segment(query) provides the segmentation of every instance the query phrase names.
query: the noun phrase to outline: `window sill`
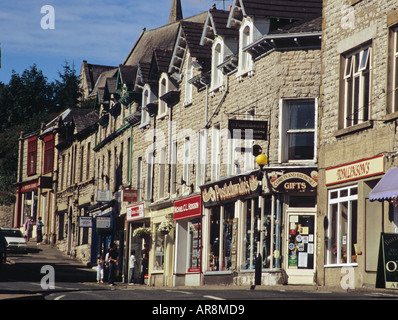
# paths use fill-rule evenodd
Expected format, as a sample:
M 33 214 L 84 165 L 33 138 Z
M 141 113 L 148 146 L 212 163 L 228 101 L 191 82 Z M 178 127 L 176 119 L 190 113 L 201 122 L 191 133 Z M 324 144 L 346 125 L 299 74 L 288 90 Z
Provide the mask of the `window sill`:
M 193 105 L 192 100 L 188 100 L 190 101 L 186 101 L 183 103 L 183 107 L 188 107 L 192 105 L 192 103 Z
M 373 121 L 369 120 L 368 121 L 346 128 L 337 130 L 334 135 L 337 138 L 346 135 L 358 132 L 359 131 L 371 128 L 373 127 Z
M 167 112 L 165 112 L 157 116 L 158 121 L 159 120 L 163 120 L 168 115 Z M 149 125 L 149 124 L 150 123 L 146 124 Z
M 383 121 L 386 122 L 387 122 L 391 121 L 396 120 L 398 119 L 398 112 L 395 112 L 388 114 L 383 117 Z
M 143 129 L 142 130 L 149 128 L 150 124 L 149 122 L 145 123 L 141 123 L 139 126 L 139 129 Z
M 239 70 L 236 76 L 236 77 L 238 80 L 238 82 L 242 82 L 243 81 L 245 77 L 250 77 L 254 76 L 254 69 L 251 69 L 247 70 Z
M 328 264 L 323 266 L 326 268 L 333 268 L 350 267 L 357 267 L 358 265 L 358 263 L 346 263 L 344 264 L 342 263 L 338 264 Z
M 204 272 L 204 275 L 207 276 L 211 276 L 224 275 L 228 275 L 233 274 L 233 272 L 229 270 L 225 270 L 227 271 L 208 271 Z

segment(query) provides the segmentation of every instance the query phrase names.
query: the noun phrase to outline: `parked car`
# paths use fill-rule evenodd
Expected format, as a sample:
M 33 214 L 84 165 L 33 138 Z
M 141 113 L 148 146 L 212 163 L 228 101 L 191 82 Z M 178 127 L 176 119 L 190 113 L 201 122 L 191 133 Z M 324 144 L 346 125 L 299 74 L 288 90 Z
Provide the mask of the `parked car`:
M 14 228 L 1 228 L 0 231 L 4 236 L 8 244 L 7 251 L 16 250 L 27 251 L 27 243 L 25 238 L 21 231 L 21 230 Z

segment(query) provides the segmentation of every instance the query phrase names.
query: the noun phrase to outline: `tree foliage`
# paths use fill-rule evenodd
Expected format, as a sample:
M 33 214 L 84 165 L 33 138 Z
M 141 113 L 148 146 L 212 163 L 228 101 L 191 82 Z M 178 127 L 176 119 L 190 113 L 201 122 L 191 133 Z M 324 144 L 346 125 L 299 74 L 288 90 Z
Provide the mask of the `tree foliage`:
M 60 79 L 50 82 L 48 80 L 35 64 L 25 70 L 21 75 L 13 71 L 8 85 L 0 82 L 0 203 L 11 203 L 15 194 L 15 188 L 12 186 L 16 183 L 18 164 L 18 140 L 21 131 L 30 132 L 39 129 L 42 123 L 47 123 L 66 108 L 77 106 L 79 94 L 79 80 L 73 68 L 66 61 L 63 67 L 63 72 L 58 74 Z

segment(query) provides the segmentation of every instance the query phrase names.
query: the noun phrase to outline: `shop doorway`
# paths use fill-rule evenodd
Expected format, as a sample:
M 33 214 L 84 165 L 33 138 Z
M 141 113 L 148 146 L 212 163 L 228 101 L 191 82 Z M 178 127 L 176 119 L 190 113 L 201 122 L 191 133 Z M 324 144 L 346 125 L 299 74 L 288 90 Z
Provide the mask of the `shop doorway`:
M 315 228 L 316 224 L 316 212 L 315 208 L 294 208 L 287 211 L 286 235 L 287 233 L 286 242 L 287 250 L 285 250 L 284 268 L 287 274 L 289 284 L 314 284 L 315 269 L 316 263 L 316 232 Z

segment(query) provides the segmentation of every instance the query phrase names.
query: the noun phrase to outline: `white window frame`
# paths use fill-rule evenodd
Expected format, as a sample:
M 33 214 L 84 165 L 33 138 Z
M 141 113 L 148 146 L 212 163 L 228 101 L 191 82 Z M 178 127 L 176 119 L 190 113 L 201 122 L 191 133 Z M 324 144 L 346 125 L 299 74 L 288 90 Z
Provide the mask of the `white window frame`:
M 142 190 L 143 192 L 142 183 L 142 167 L 143 161 L 142 157 L 139 157 L 137 160 L 137 196 L 137 200 L 138 202 L 142 201 Z
M 193 69 L 192 59 L 190 55 L 188 55 L 187 60 L 186 68 L 185 73 L 185 89 L 184 106 L 187 106 L 191 104 L 192 103 L 193 91 L 193 86 L 189 81 L 193 76 Z
M 352 228 L 352 204 L 355 200 L 357 203 L 357 220 L 358 218 L 358 184 L 344 187 L 328 190 L 328 226 L 327 233 L 328 241 L 326 251 L 326 263 L 325 267 L 346 266 L 357 266 L 357 262 L 351 262 L 352 255 L 357 253 L 352 252 Z M 342 255 L 341 248 L 343 243 L 341 226 L 342 222 L 342 209 L 341 207 L 343 203 L 347 203 L 347 236 L 345 240 L 347 249 L 346 256 L 347 262 L 345 263 L 341 262 Z M 336 259 L 336 263 L 332 263 L 332 256 L 334 253 L 334 249 L 331 243 L 332 236 L 332 226 L 333 222 L 332 211 L 332 206 L 337 204 L 337 222 L 336 226 L 337 232 Z M 342 195 L 342 192 L 346 192 L 346 195 Z M 333 194 L 338 195 L 334 198 Z M 358 228 L 357 230 L 357 239 L 358 237 Z
M 152 151 L 147 154 L 147 168 L 146 187 L 146 191 L 145 198 L 147 201 L 151 201 L 153 196 L 153 178 L 154 158 L 154 151 Z
M 183 179 L 185 183 L 183 187 L 183 193 L 185 193 L 189 191 L 190 179 L 190 173 L 191 153 L 191 140 L 189 136 L 186 136 L 184 140 L 184 148 L 183 167 Z
M 211 180 L 214 181 L 219 179 L 220 175 L 220 167 L 221 139 L 221 129 L 219 124 L 217 124 L 212 127 L 212 146 L 211 153 Z
M 279 151 L 278 158 L 279 163 L 312 163 L 316 161 L 317 157 L 317 129 L 318 107 L 318 98 L 306 98 L 304 99 L 281 99 L 279 107 L 280 111 L 279 126 L 279 137 L 280 135 L 279 144 Z M 313 99 L 314 103 L 314 129 L 306 129 L 288 130 L 287 125 L 288 118 L 289 114 L 288 107 L 288 103 L 291 101 L 308 101 Z M 307 132 L 314 132 L 314 156 L 312 159 L 290 160 L 288 154 L 288 145 L 289 147 L 288 138 L 288 133 L 305 133 Z
M 251 21 L 246 21 L 241 27 L 239 33 L 239 55 L 238 70 L 237 77 L 241 77 L 247 74 L 251 75 L 253 71 L 253 65 L 254 67 L 252 56 L 247 52 L 243 51 L 243 48 L 253 42 L 253 31 L 254 27 Z
M 164 146 L 160 148 L 159 161 L 159 184 L 158 195 L 159 199 L 163 199 L 165 197 L 165 193 L 166 169 L 166 147 Z
M 391 90 L 391 111 L 392 113 L 397 112 L 398 112 L 398 26 L 394 26 L 396 27 L 391 28 L 393 40 L 392 43 L 392 66 L 393 66 L 391 71 L 392 73 L 392 87 L 388 89 Z
M 149 112 L 145 110 L 145 107 L 150 103 L 152 99 L 151 92 L 149 85 L 145 85 L 144 88 L 142 95 L 142 100 L 141 119 L 141 123 L 139 127 L 142 128 L 146 126 L 150 123 L 150 117 Z
M 366 102 L 365 96 L 367 95 L 370 102 L 372 58 L 372 44 L 367 44 L 355 50 L 343 55 L 344 71 L 343 75 L 344 109 L 344 128 L 347 128 L 368 121 L 370 117 L 370 111 L 369 102 Z M 366 88 L 366 82 L 369 81 L 367 91 Z M 359 93 L 355 96 L 355 92 Z
M 216 67 L 219 65 L 223 62 L 224 50 L 224 44 L 222 40 L 221 39 L 217 39 L 214 43 L 212 49 L 212 59 L 211 80 L 211 87 L 210 91 L 215 90 L 223 85 L 223 81 L 224 77 L 222 72 L 223 71 Z
M 169 89 L 168 88 L 169 81 L 168 80 L 167 75 L 163 73 L 159 81 L 159 92 L 158 111 L 158 118 L 161 118 L 167 115 L 167 106 L 166 102 L 160 99 L 160 97 L 167 93 Z
M 208 130 L 206 129 L 201 129 L 198 135 L 198 159 L 196 183 L 196 190 L 200 191 L 199 190 L 199 187 L 205 183 L 206 172 L 207 152 L 207 148 Z

